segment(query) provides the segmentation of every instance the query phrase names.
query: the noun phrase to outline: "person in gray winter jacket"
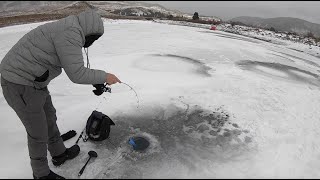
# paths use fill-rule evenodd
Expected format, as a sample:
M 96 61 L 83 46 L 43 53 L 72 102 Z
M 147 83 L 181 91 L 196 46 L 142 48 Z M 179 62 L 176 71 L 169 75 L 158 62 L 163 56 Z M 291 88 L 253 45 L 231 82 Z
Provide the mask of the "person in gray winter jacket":
M 62 164 L 67 160 L 75 158 L 79 153 L 80 149 L 78 145 L 66 148 L 61 137 L 56 121 L 56 111 L 54 107 L 47 87 L 51 80 L 61 74 L 63 68 L 68 77 L 73 83 L 82 84 L 102 84 L 106 83 L 110 85 L 121 82 L 115 75 L 101 70 L 90 69 L 89 66 L 85 67 L 82 54 L 82 47 L 87 48 L 104 33 L 104 28 L 102 18 L 93 10 L 88 10 L 76 15 L 71 15 L 65 18 L 52 22 L 41 25 L 24 35 L 9 51 L 3 59 L 0 66 L 1 82 L 4 97 L 9 105 L 16 113 L 22 122 L 26 130 L 27 134 L 29 155 L 34 178 L 47 179 L 59 179 L 64 178 L 51 171 L 48 165 L 47 154 L 47 150 L 49 150 L 54 165 L 58 166 Z

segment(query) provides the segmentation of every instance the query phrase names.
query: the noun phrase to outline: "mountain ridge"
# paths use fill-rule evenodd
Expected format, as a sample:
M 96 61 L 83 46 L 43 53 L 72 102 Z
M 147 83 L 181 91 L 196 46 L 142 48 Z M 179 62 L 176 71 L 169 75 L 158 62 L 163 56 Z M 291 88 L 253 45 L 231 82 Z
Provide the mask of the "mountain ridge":
M 291 17 L 281 17 L 269 18 L 265 18 L 246 16 L 238 16 L 240 17 L 233 18 L 228 21 L 231 22 L 238 22 L 242 23 L 246 25 L 259 27 L 260 28 L 264 28 L 268 29 L 273 28 L 278 31 L 282 31 L 293 32 L 302 35 L 306 35 L 311 32 L 314 36 L 320 37 L 320 24 L 310 22 L 299 18 Z

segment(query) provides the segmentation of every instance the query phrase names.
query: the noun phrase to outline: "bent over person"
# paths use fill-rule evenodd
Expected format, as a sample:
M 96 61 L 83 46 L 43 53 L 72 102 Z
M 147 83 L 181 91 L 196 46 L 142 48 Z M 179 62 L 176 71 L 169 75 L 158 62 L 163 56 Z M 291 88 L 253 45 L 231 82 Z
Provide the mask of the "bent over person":
M 80 149 L 78 145 L 66 148 L 60 135 L 59 129 L 56 123 L 57 119 L 56 115 L 56 111 L 52 103 L 51 97 L 47 87 L 50 81 L 62 73 L 62 67 L 72 83 L 83 84 L 102 84 L 106 83 L 110 85 L 122 82 L 114 75 L 101 70 L 96 70 L 85 67 L 82 54 L 82 47 L 87 48 L 96 40 L 103 35 L 104 31 L 103 21 L 99 15 L 93 10 L 88 10 L 76 15 L 72 15 L 59 20 L 41 25 L 24 35 L 10 50 L 3 59 L 0 66 L 1 82 L 4 97 L 9 105 L 16 113 L 23 124 L 27 133 L 28 147 L 33 175 L 34 179 L 62 179 L 64 178 L 51 171 L 48 165 L 47 154 L 47 150 L 49 151 L 54 165 L 58 166 L 62 164 L 67 160 L 75 158 L 79 153 Z

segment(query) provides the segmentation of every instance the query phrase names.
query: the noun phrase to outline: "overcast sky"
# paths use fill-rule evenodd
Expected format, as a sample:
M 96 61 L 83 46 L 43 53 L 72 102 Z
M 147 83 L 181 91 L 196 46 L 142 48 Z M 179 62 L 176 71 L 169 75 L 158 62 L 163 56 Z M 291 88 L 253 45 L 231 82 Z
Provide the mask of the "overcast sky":
M 203 15 L 211 15 L 219 17 L 224 20 L 228 20 L 231 18 L 241 16 L 253 16 L 265 18 L 278 17 L 294 17 L 303 19 L 312 22 L 320 24 L 320 1 L 147 1 L 145 2 L 156 3 L 162 5 L 170 9 L 174 9 L 179 10 L 183 12 L 190 13 L 198 12 L 200 16 Z

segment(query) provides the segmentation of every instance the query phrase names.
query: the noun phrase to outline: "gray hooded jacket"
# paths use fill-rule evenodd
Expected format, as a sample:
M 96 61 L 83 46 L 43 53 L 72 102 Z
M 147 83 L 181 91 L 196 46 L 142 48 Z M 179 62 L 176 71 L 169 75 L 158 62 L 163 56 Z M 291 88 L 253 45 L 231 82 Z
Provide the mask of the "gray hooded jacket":
M 106 79 L 106 71 L 95 70 L 84 67 L 84 63 L 82 53 L 82 48 L 85 43 L 85 37 L 91 35 L 103 35 L 104 31 L 103 21 L 99 15 L 94 10 L 89 10 L 76 15 L 77 16 L 72 15 L 57 21 L 41 25 L 26 34 L 11 48 L 2 61 L 0 67 L 1 76 L 5 79 L 11 82 L 22 85 L 33 86 L 37 88 L 42 88 L 48 85 L 51 80 L 61 74 L 63 68 L 70 80 L 75 83 L 80 84 L 103 84 Z

